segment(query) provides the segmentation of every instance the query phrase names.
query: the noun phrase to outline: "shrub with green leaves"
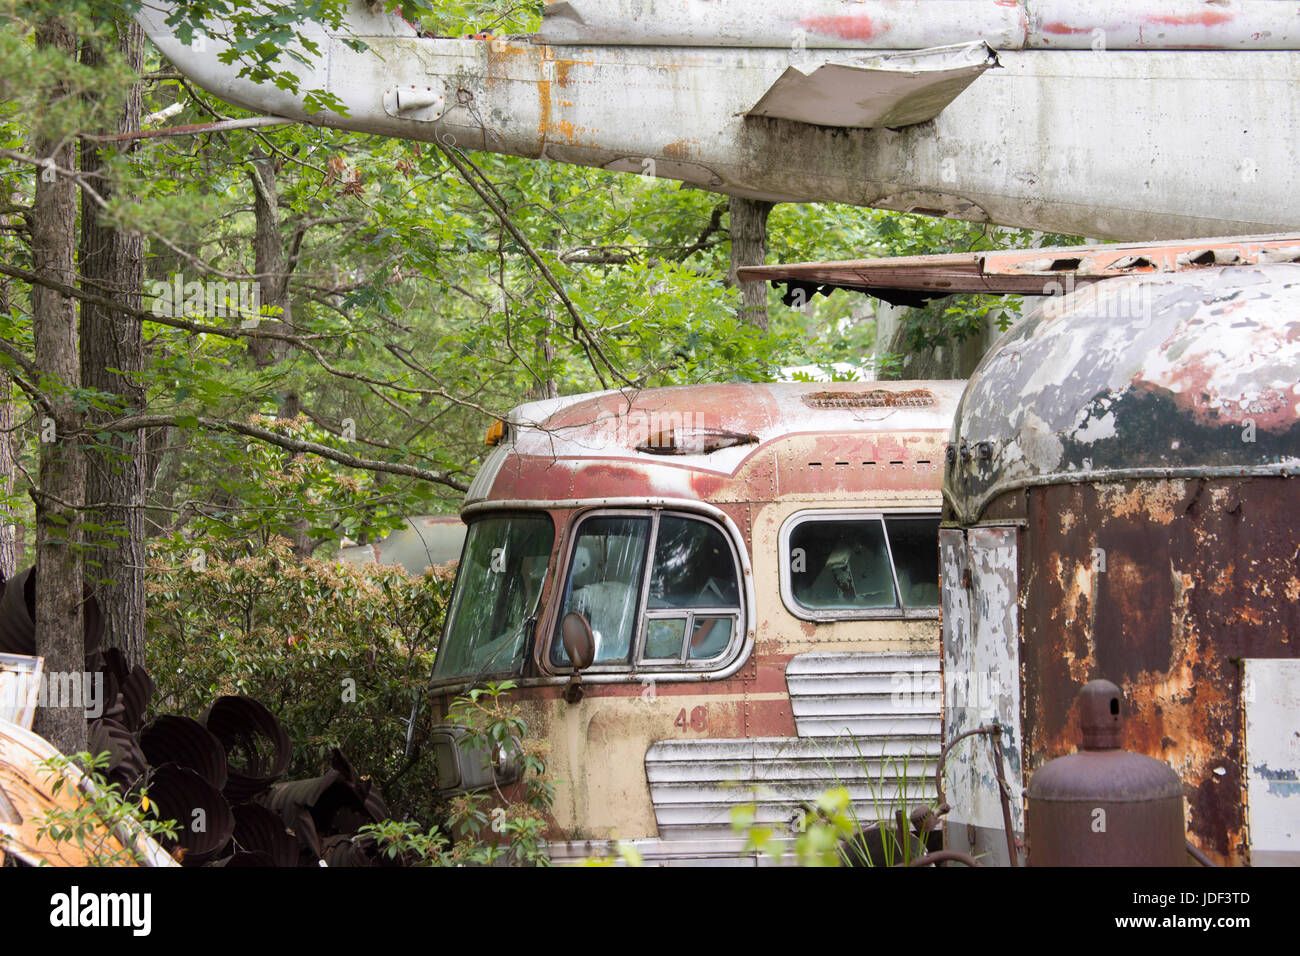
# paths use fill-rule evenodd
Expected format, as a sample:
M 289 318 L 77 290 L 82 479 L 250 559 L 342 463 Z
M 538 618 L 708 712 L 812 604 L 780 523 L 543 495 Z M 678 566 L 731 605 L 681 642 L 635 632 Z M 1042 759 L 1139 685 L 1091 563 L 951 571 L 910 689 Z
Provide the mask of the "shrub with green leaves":
M 290 777 L 319 775 L 335 745 L 377 783 L 393 816 L 430 820 L 434 817 L 434 756 L 425 746 L 427 731 L 438 719 L 425 696 L 453 578 L 445 569 L 413 577 L 397 566 L 355 566 L 332 561 L 295 559 L 288 541 L 277 537 L 254 553 L 197 551 L 179 539 L 155 544 L 150 557 L 147 665 L 158 687 L 153 710 L 199 716 L 214 699 L 225 694 L 247 694 L 260 700 L 281 720 L 295 748 Z

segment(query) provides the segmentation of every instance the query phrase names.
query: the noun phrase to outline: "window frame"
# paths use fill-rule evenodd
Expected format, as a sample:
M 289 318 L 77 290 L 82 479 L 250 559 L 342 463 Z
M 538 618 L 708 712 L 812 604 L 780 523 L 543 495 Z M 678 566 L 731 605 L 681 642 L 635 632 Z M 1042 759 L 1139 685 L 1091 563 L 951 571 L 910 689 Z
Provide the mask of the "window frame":
M 582 671 L 583 675 L 656 675 L 656 679 L 673 675 L 697 674 L 723 670 L 734 664 L 745 645 L 749 612 L 744 563 L 733 538 L 724 524 L 711 516 L 676 507 L 607 507 L 588 510 L 572 516 L 562 547 L 562 575 L 556 577 L 557 587 L 545 651 L 539 657 L 545 671 L 552 674 L 569 674 L 571 667 L 555 661 L 552 656 L 560 642 L 559 630 L 568 596 L 574 556 L 584 526 L 589 520 L 605 517 L 634 517 L 651 520 L 636 606 L 636 621 L 627 661 L 596 663 Z M 717 531 L 728 546 L 739 602 L 733 607 L 648 608 L 648 602 L 661 521 L 666 516 L 703 523 Z M 711 658 L 696 660 L 689 659 L 689 640 L 696 617 L 730 617 L 733 621 L 732 635 L 723 650 Z M 681 656 L 677 659 L 646 659 L 645 653 L 650 621 L 665 620 L 685 620 L 686 629 Z
M 781 601 L 787 610 L 797 619 L 819 623 L 832 623 L 842 621 L 900 620 L 939 620 L 940 604 L 910 607 L 904 604 L 887 519 L 891 518 L 932 517 L 936 519 L 936 531 L 942 516 L 940 507 L 899 508 L 806 509 L 795 512 L 786 518 L 781 527 L 778 540 L 778 559 Z M 802 604 L 794 597 L 790 564 L 790 541 L 793 533 L 800 525 L 811 522 L 861 521 L 878 519 L 882 529 L 897 603 L 894 607 L 865 608 L 815 609 Z M 941 570 L 936 559 L 936 574 Z M 938 546 L 936 533 L 936 557 Z
M 550 522 L 551 538 L 546 569 L 540 582 L 534 613 L 538 621 L 544 617 L 548 583 L 552 573 L 557 540 L 562 533 L 562 529 L 552 513 L 546 510 L 518 508 L 486 511 L 475 515 L 469 520 L 465 520 L 466 534 L 449 594 L 447 613 L 439 633 L 438 648 L 442 648 L 449 635 L 453 622 L 453 609 L 451 603 L 462 583 L 462 576 L 465 570 L 465 558 L 475 522 L 492 519 L 545 518 Z M 486 671 L 470 676 L 439 676 L 436 656 L 429 686 L 454 685 L 461 683 L 474 683 L 491 678 L 519 679 L 526 672 L 530 655 L 528 645 L 533 639 L 531 634 L 525 633 L 524 653 L 517 668 Z

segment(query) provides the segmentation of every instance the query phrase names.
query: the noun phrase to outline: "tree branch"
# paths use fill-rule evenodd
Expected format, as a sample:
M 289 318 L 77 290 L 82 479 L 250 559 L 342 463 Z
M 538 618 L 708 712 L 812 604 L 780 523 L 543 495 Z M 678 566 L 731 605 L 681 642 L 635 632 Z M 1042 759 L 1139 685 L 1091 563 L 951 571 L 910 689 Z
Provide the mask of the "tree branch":
M 553 290 L 571 317 L 576 331 L 591 347 L 613 375 L 629 386 L 634 384 L 610 360 L 604 353 L 595 337 L 560 282 L 513 221 L 506 210 L 495 201 L 475 179 L 471 169 L 478 173 L 477 167 L 456 147 L 437 143 L 438 147 L 454 166 L 462 178 L 498 218 L 519 244 Z
M 121 302 L 103 297 L 30 272 L 0 263 L 0 275 L 7 275 L 50 288 L 64 295 L 103 306 L 130 317 L 194 333 L 209 334 L 234 339 L 262 337 L 286 342 L 310 355 L 327 372 L 338 377 L 414 395 L 437 397 L 454 403 L 466 405 L 498 419 L 502 416 L 457 398 L 441 388 L 431 389 L 404 385 L 337 368 L 310 342 L 299 336 L 282 332 L 260 325 L 254 329 L 235 329 L 209 325 L 169 316 L 159 316 L 149 311 L 128 306 Z M 417 365 L 407 362 L 415 370 L 428 373 Z
M 208 430 L 230 432 L 253 438 L 289 451 L 313 455 L 356 469 L 406 476 L 445 486 L 461 492 L 468 491 L 468 483 L 443 473 L 400 463 L 360 458 L 317 443 L 293 438 L 262 427 L 236 421 L 204 417 L 190 418 L 178 415 L 138 415 L 94 425 L 98 430 L 126 432 L 161 427 L 183 427 L 184 422 L 191 421 Z

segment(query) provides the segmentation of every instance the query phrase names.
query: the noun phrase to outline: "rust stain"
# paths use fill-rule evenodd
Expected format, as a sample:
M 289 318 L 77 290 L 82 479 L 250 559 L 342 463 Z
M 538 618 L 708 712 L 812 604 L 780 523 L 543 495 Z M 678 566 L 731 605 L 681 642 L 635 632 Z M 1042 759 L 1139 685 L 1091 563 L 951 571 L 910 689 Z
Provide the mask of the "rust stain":
M 662 148 L 663 155 L 667 158 L 680 161 L 690 160 L 698 155 L 698 144 L 693 140 L 680 139 L 667 144 Z
M 1025 766 L 1032 771 L 1054 757 L 1073 752 L 1078 738 L 1077 690 L 1086 679 L 1105 678 L 1120 684 L 1130 707 L 1125 748 L 1167 761 L 1184 781 L 1189 839 L 1220 863 L 1248 863 L 1248 835 L 1244 796 L 1244 721 L 1239 660 L 1243 657 L 1282 658 L 1300 656 L 1289 635 L 1300 631 L 1300 606 L 1277 595 L 1300 592 L 1290 478 L 1208 480 L 1209 495 L 1190 495 L 1185 482 L 1135 482 L 1046 486 L 1018 496 L 1031 529 L 1022 558 L 1023 656 Z M 1094 547 L 1105 551 L 1105 571 L 1094 567 Z M 1154 520 L 1144 520 L 1139 504 L 1152 508 Z
M 544 78 L 539 78 L 537 85 L 539 102 L 539 118 L 538 133 L 544 142 L 551 125 L 551 82 Z
M 570 81 L 570 74 L 575 66 L 584 65 L 590 65 L 590 61 L 578 61 L 567 59 L 554 59 L 555 67 L 555 75 L 557 85 L 562 88 L 568 88 Z
M 1101 500 L 1098 505 L 1105 511 L 1117 517 L 1141 518 L 1167 525 L 1173 521 L 1179 508 L 1186 498 L 1186 482 L 1178 480 L 1166 482 L 1141 482 L 1130 484 L 1099 485 L 1097 490 Z

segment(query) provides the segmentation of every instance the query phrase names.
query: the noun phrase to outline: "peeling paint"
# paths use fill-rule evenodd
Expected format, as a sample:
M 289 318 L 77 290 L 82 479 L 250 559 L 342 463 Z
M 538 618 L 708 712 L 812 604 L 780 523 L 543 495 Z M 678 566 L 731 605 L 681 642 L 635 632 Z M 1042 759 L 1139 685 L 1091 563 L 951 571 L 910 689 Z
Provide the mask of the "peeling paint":
M 954 463 L 947 477 L 946 495 L 960 514 L 973 517 L 1001 490 L 1075 474 L 1082 478 L 1149 470 L 1195 474 L 1214 468 L 1278 474 L 1300 471 L 1300 264 L 1279 263 L 1253 267 L 1221 267 L 1159 276 L 1134 276 L 1104 280 L 1048 302 L 1004 334 L 975 372 L 959 411 L 953 439 L 968 446 L 987 441 L 993 455 Z M 1220 306 L 1230 299 L 1237 307 L 1230 312 Z
M 1294 79 L 1300 28 L 1277 2 L 1247 2 L 1233 24 L 1147 27 L 1144 36 L 1128 2 L 1122 16 L 1087 16 L 1090 33 L 1059 37 L 1037 30 L 1040 14 L 1055 23 L 1056 1 L 1023 9 L 975 0 L 946 0 L 941 18 L 930 4 L 873 3 L 871 40 L 831 38 L 844 49 L 818 49 L 825 35 L 797 26 L 801 17 L 821 15 L 805 3 L 769 10 L 736 1 L 695 0 L 671 17 L 621 14 L 640 0 L 572 5 L 543 22 L 544 41 L 422 38 L 398 17 L 372 16 L 355 6 L 339 31 L 311 26 L 307 35 L 323 52 L 289 64 L 298 81 L 296 92 L 240 77 L 238 63 L 222 63 L 222 29 L 210 30 L 208 55 L 196 56 L 165 25 L 171 5 L 162 1 L 144 5 L 138 16 L 160 51 L 200 87 L 257 113 L 351 130 L 642 174 L 644 159 L 655 161 L 655 174 L 717 191 L 780 201 L 832 201 L 893 208 L 925 208 L 960 218 L 1115 239 L 1281 232 L 1300 224 L 1300 172 L 1290 160 L 1291 126 L 1298 94 Z M 980 39 L 998 49 L 1002 70 L 990 70 L 930 121 L 901 128 L 840 129 L 745 117 L 787 68 L 811 71 L 892 49 L 916 50 Z M 437 121 L 390 115 L 382 106 L 382 90 L 414 84 L 442 92 L 450 108 Z M 1193 141 L 1189 117 L 1216 115 L 1219 139 Z M 338 96 L 343 111 L 312 111 L 303 97 L 314 88 Z M 675 161 L 662 147 L 691 142 L 693 161 Z M 1099 61 L 1091 30 L 1105 24 L 1107 51 Z M 1215 55 L 1174 52 L 1192 44 L 1221 46 Z M 1116 111 L 1112 104 L 1134 100 L 1160 107 Z M 826 0 L 825 16 L 843 14 L 843 4 Z M 351 37 L 365 38 L 365 49 L 352 49 Z M 1255 178 L 1242 189 L 1243 172 Z
M 1288 835 L 1300 833 L 1300 801 L 1290 794 L 1288 769 L 1300 768 L 1300 721 L 1293 702 L 1300 697 L 1300 607 L 1289 595 L 1300 594 L 1300 558 L 1295 510 L 1296 461 L 1300 461 L 1300 416 L 1293 402 L 1252 405 L 1270 389 L 1289 392 L 1300 375 L 1297 335 L 1300 266 L 1213 267 L 1175 276 L 1106 280 L 1043 308 L 1008 333 L 970 381 L 953 433 L 954 444 L 993 443 L 992 458 L 949 456 L 945 487 L 949 515 L 972 536 L 985 530 L 972 524 L 983 515 L 1016 523 L 1021 530 L 1018 580 L 1021 756 L 1026 774 L 1075 750 L 1080 735 L 1077 690 L 1088 680 L 1103 678 L 1120 685 L 1129 708 L 1124 748 L 1166 761 L 1183 779 L 1188 838 L 1211 858 L 1226 865 L 1300 859 Z M 1060 459 L 1045 464 L 1021 452 L 1027 436 L 1042 448 L 1059 438 Z M 944 614 L 955 601 L 953 575 L 945 565 Z M 1101 305 L 1116 300 L 1152 306 L 1132 314 Z M 1254 441 L 1242 441 L 1242 425 L 1254 415 Z M 994 581 L 987 601 L 1006 601 L 1001 584 Z M 962 652 L 959 635 L 944 664 Z M 1248 396 L 1246 410 L 1228 397 Z M 945 619 L 944 645 L 954 637 Z M 1150 282 L 1150 295 L 1132 296 Z M 942 533 L 960 537 L 961 526 Z

